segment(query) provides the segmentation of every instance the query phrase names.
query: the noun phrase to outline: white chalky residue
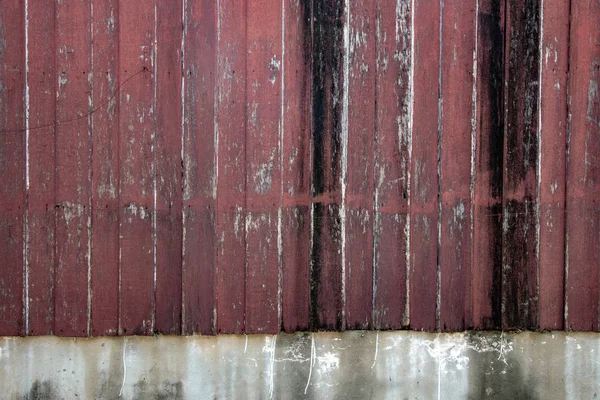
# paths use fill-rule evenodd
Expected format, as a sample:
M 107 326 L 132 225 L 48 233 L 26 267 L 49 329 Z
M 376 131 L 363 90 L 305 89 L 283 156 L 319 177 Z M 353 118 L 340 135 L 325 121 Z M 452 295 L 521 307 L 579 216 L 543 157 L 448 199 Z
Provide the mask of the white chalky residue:
M 316 359 L 316 352 L 314 338 L 314 333 L 311 333 L 311 354 L 309 368 L 309 372 L 307 382 L 305 387 L 304 394 L 307 394 L 308 387 L 309 387 L 312 375 L 313 366 L 314 366 Z
M 28 255 L 29 235 L 28 206 L 30 182 L 29 147 L 30 111 L 30 98 L 29 75 L 29 19 L 28 0 L 25 0 L 24 4 L 25 22 L 25 173 L 26 205 L 24 215 L 23 240 L 23 259 L 24 269 L 23 273 L 24 277 L 23 304 L 24 304 L 23 310 L 24 316 L 25 333 L 29 334 L 29 262 Z

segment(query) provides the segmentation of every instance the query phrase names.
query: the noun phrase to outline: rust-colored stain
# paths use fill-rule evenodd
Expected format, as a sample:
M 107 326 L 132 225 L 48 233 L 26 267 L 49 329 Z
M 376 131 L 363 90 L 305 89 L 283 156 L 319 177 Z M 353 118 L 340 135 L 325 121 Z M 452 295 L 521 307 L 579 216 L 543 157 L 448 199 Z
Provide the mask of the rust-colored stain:
M 460 331 L 467 329 L 600 330 L 600 2 L 524 0 L 183 0 L 1 1 L 0 10 L 0 335 L 42 335 L 79 336 L 172 334 L 267 333 L 302 330 L 397 329 Z

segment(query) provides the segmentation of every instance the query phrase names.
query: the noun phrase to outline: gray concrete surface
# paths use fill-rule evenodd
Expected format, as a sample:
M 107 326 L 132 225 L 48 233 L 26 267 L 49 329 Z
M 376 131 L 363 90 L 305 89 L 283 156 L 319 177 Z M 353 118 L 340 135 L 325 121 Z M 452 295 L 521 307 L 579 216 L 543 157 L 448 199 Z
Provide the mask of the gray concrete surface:
M 481 333 L 435 334 L 402 331 L 385 332 L 307 333 L 251 336 L 185 337 L 130 337 L 79 339 L 48 337 L 0 338 L 0 399 L 101 399 L 391 399 L 596 399 L 600 393 L 600 335 L 576 333 Z

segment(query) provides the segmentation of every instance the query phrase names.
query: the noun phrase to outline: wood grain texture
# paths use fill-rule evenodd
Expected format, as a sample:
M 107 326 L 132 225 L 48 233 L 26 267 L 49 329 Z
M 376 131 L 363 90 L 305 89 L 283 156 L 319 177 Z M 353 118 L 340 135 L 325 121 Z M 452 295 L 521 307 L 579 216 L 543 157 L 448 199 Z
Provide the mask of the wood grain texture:
M 555 330 L 562 330 L 564 326 L 565 226 L 566 158 L 567 116 L 567 82 L 569 51 L 569 19 L 570 9 L 568 1 L 551 1 L 543 3 L 541 26 L 541 35 L 540 108 L 540 140 L 539 213 L 539 299 L 538 308 L 540 329 Z
M 413 122 L 411 171 L 410 236 L 410 328 L 417 330 L 436 330 L 437 313 L 438 219 L 438 115 L 440 44 L 440 3 L 433 1 L 415 1 L 413 33 L 415 43 L 414 62 Z
M 130 82 L 135 82 L 120 89 L 119 107 L 120 223 L 120 274 L 121 278 L 120 307 L 120 334 L 133 335 L 151 335 L 154 331 L 155 294 L 154 289 L 154 231 L 153 227 L 154 209 L 154 169 L 153 150 L 155 130 L 155 82 L 156 78 L 154 69 L 155 55 L 155 17 L 154 2 L 150 0 L 138 1 L 126 0 L 119 3 L 118 29 L 119 33 L 119 78 L 123 81 L 137 74 Z
M 569 71 L 570 79 L 568 92 L 570 97 L 569 107 L 570 121 L 568 147 L 566 226 L 567 244 L 567 294 L 566 329 L 582 331 L 599 331 L 598 304 L 600 299 L 598 270 L 600 259 L 600 250 L 598 232 L 600 225 L 599 201 L 600 197 L 600 161 L 597 157 L 600 153 L 600 98 L 598 86 L 600 78 L 600 6 L 597 2 L 571 2 L 570 44 L 569 51 Z
M 502 215 L 504 115 L 504 52 L 502 51 L 504 42 L 504 2 L 500 0 L 485 0 L 479 2 L 477 42 L 477 76 L 475 154 L 473 197 L 473 232 L 472 269 L 473 329 L 497 329 L 501 327 L 502 269 Z
M 156 12 L 157 16 L 156 37 L 157 52 L 156 57 L 157 68 L 156 83 L 156 132 L 155 140 L 156 208 L 156 331 L 165 334 L 181 334 L 182 300 L 182 145 L 182 94 L 181 89 L 182 79 L 182 2 L 171 3 L 157 2 Z
M 242 333 L 245 327 L 246 269 L 246 180 L 247 158 L 246 140 L 247 90 L 246 82 L 247 48 L 246 34 L 247 30 L 247 0 L 222 0 L 218 12 L 218 27 L 220 34 L 218 41 L 217 78 L 215 86 L 217 91 L 216 117 L 218 133 L 217 212 L 217 333 Z
M 315 330 L 344 329 L 343 252 L 341 203 L 342 199 L 342 120 L 344 37 L 344 1 L 340 0 L 331 1 L 313 0 L 312 96 L 312 144 L 313 148 L 312 165 L 312 234 L 310 292 L 310 329 Z
M 217 243 L 215 210 L 217 197 L 216 162 L 217 147 L 215 121 L 216 84 L 217 69 L 217 4 L 214 0 L 184 1 L 185 20 L 184 25 L 184 58 L 183 62 L 184 76 L 184 111 L 183 128 L 184 132 L 183 155 L 183 208 L 183 334 L 201 333 L 206 334 L 214 334 L 216 325 L 215 314 L 217 293 L 215 286 L 217 260 Z
M 28 40 L 30 48 L 28 52 L 29 112 L 29 139 L 28 143 L 29 177 L 27 232 L 28 239 L 27 248 L 28 292 L 29 301 L 28 308 L 28 335 L 48 335 L 54 332 L 54 300 L 56 187 L 56 153 L 55 130 L 56 92 L 57 79 L 56 66 L 55 10 L 55 1 L 28 2 L 28 18 L 32 23 L 28 24 Z
M 0 87 L 0 169 L 5 172 L 0 175 L 0 254 L 2 254 L 2 267 L 0 271 L 0 335 L 24 335 L 25 329 L 23 296 L 24 290 L 24 262 L 23 252 L 25 203 L 26 197 L 25 174 L 26 167 L 25 160 L 26 153 L 25 118 L 25 10 L 21 1 L 10 0 L 0 3 Z
M 248 3 L 246 94 L 247 122 L 247 148 L 246 184 L 247 196 L 246 237 L 246 333 L 276 333 L 280 330 L 279 315 L 280 304 L 279 293 L 279 225 L 280 221 L 279 206 L 281 198 L 281 150 L 282 74 L 282 1 L 256 0 Z
M 374 304 L 373 325 L 375 329 L 398 329 L 404 326 L 409 318 L 406 309 L 408 297 L 407 282 L 407 258 L 410 223 L 408 208 L 409 204 L 412 127 L 411 121 L 412 59 L 412 10 L 410 1 L 404 1 L 394 4 L 379 0 L 377 4 L 376 49 L 376 72 L 375 105 L 376 110 L 374 152 L 375 207 L 374 226 L 374 268 Z
M 460 1 L 450 0 L 445 2 L 442 12 L 441 97 L 442 104 L 440 141 L 441 155 L 440 182 L 441 222 L 439 258 L 441 279 L 440 284 L 440 329 L 444 331 L 461 331 L 471 327 L 471 272 L 472 268 L 471 193 L 471 170 L 474 123 L 474 98 L 473 94 L 475 80 L 474 61 L 476 34 L 476 1 Z
M 346 320 L 346 329 L 369 329 L 372 325 L 373 301 L 373 260 L 374 152 L 375 108 L 375 37 L 376 23 L 375 0 L 362 0 L 350 2 L 346 22 L 349 30 L 348 67 L 348 95 L 347 181 L 345 201 L 345 212 L 346 226 L 345 230 L 346 296 L 345 300 Z
M 118 0 L 93 2 L 94 15 L 92 36 L 93 40 L 92 69 L 93 76 L 92 105 L 94 112 L 91 117 L 93 141 L 92 166 L 92 237 L 91 270 L 91 335 L 117 335 L 119 324 L 119 189 L 119 115 L 120 99 L 118 88 L 120 82 L 118 72 L 118 51 L 119 47 L 118 26 Z
M 56 269 L 54 286 L 55 334 L 67 336 L 88 336 L 88 319 L 89 315 L 88 302 L 88 277 L 91 249 L 90 245 L 91 223 L 91 143 L 90 108 L 91 66 L 91 8 L 89 3 L 72 0 L 56 3 L 56 68 L 58 84 L 56 90 L 56 199 Z
M 311 122 L 311 57 L 312 47 L 311 2 L 300 3 L 293 0 L 284 0 L 284 48 L 285 54 L 282 63 L 285 73 L 283 83 L 284 87 L 283 100 L 284 106 L 282 128 L 283 133 L 282 198 L 281 202 L 282 212 L 281 230 L 282 234 L 282 329 L 286 331 L 306 330 L 309 326 L 309 277 L 310 255 L 310 235 L 311 223 L 310 218 L 311 144 L 310 136 Z
M 506 329 L 518 328 L 525 329 L 534 329 L 539 326 L 537 310 L 539 261 L 537 246 L 537 216 L 539 212 L 539 205 L 537 200 L 538 160 L 538 147 L 539 143 L 538 128 L 539 62 L 540 3 L 536 0 L 508 0 L 506 7 L 506 35 L 505 82 L 506 119 L 504 144 L 503 219 L 503 266 L 502 285 L 503 307 L 502 327 Z

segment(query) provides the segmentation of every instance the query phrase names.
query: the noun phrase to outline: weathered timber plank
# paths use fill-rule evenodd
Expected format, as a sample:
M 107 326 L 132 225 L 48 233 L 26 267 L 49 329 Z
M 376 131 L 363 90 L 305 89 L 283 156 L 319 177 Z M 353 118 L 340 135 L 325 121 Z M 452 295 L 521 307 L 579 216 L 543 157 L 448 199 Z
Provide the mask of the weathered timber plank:
M 293 0 L 284 0 L 284 56 L 282 62 L 284 72 L 283 87 L 282 156 L 282 218 L 281 222 L 282 242 L 282 329 L 286 331 L 306 330 L 309 326 L 309 277 L 310 255 L 310 205 L 311 159 L 310 122 L 311 110 L 310 106 L 312 33 L 311 26 L 311 1 L 297 2 Z
M 503 225 L 502 324 L 503 328 L 536 329 L 539 325 L 537 311 L 539 262 L 537 251 L 537 216 L 539 211 L 537 198 L 538 164 L 538 144 L 539 49 L 540 9 L 539 0 L 509 0 L 506 5 L 505 76 L 505 85 L 506 119 L 504 145 L 503 208 Z
M 56 186 L 56 168 L 55 159 L 56 155 L 55 128 L 56 94 L 57 77 L 56 66 L 55 1 L 28 2 L 28 36 L 29 48 L 28 52 L 29 112 L 29 128 L 28 153 L 29 169 L 27 253 L 28 287 L 28 335 L 48 335 L 54 332 L 54 301 Z
M 184 5 L 184 99 L 183 184 L 183 334 L 214 334 L 216 326 L 216 298 L 217 292 L 215 288 L 217 244 L 215 212 L 217 196 L 217 167 L 216 162 L 217 142 L 215 123 L 217 40 L 217 2 L 212 0 L 194 1 L 185 0 Z
M 25 9 L 22 1 L 10 0 L 0 3 L 0 81 L 0 168 L 3 172 L 0 176 L 0 254 L 2 254 L 2 266 L 0 270 L 0 335 L 25 335 L 24 306 L 23 302 L 24 266 L 23 247 L 26 196 L 25 175 L 26 140 L 25 101 Z
M 567 82 L 569 51 L 569 1 L 543 1 L 541 28 L 540 115 L 539 127 L 540 139 L 539 213 L 539 301 L 538 308 L 540 329 L 561 330 L 564 326 L 565 231 L 566 155 L 567 111 Z
M 181 134 L 182 98 L 181 86 L 182 82 L 182 2 L 157 2 L 156 11 L 157 15 L 156 38 L 157 48 L 156 61 L 157 65 L 156 86 L 156 127 L 155 150 L 156 191 L 156 332 L 167 334 L 181 334 L 182 292 L 182 140 Z
M 89 284 L 91 217 L 91 159 L 90 105 L 91 41 L 91 8 L 89 3 L 77 1 L 66 1 L 56 4 L 56 76 L 57 82 L 56 97 L 56 199 L 56 269 L 54 285 L 55 334 L 62 336 L 88 336 L 89 298 Z
M 471 326 L 471 280 L 472 258 L 471 187 L 474 137 L 474 93 L 475 87 L 474 60 L 476 40 L 476 1 L 447 0 L 444 4 L 442 12 L 441 97 L 442 102 L 440 143 L 441 153 L 440 183 L 441 221 L 439 258 L 440 268 L 440 329 L 444 331 L 462 331 Z
M 119 108 L 119 159 L 120 173 L 119 177 L 120 193 L 120 267 L 121 281 L 120 304 L 120 334 L 133 335 L 151 335 L 154 331 L 155 294 L 154 289 L 154 232 L 153 225 L 154 201 L 153 140 L 155 125 L 154 99 L 156 79 L 154 68 L 155 56 L 155 17 L 154 2 L 149 0 L 138 1 L 124 0 L 119 3 L 118 17 L 119 45 L 119 69 L 118 74 L 122 82 L 136 74 L 120 91 Z
M 473 201 L 472 299 L 473 327 L 477 329 L 497 329 L 501 327 L 502 269 L 502 205 L 504 114 L 504 2 L 500 0 L 484 0 L 479 2 L 477 42 L 477 73 L 475 155 Z
M 348 58 L 348 90 L 347 167 L 347 183 L 345 199 L 345 213 L 346 225 L 345 229 L 346 295 L 345 303 L 346 317 L 346 329 L 367 329 L 372 327 L 373 301 L 373 247 L 374 161 L 375 99 L 375 78 L 376 74 L 375 59 L 375 39 L 376 23 L 375 0 L 350 1 L 346 20 L 349 38 Z
M 246 275 L 246 171 L 247 166 L 246 149 L 246 88 L 246 73 L 247 50 L 246 44 L 247 12 L 247 0 L 222 0 L 218 10 L 219 32 L 216 88 L 217 92 L 216 116 L 218 133 L 217 234 L 218 247 L 217 270 L 217 333 L 243 333 L 245 319 Z
M 414 37 L 414 66 L 413 117 L 411 174 L 410 230 L 410 327 L 417 330 L 436 330 L 437 310 L 436 303 L 437 299 L 438 231 L 438 169 L 437 165 L 438 151 L 438 115 L 440 40 L 440 5 L 438 1 L 415 1 L 413 33 Z
M 598 233 L 600 225 L 599 199 L 600 195 L 600 97 L 598 88 L 600 78 L 600 3 L 590 1 L 586 2 L 571 2 L 571 11 L 569 57 L 569 107 L 570 121 L 568 145 L 566 228 L 567 241 L 566 328 L 570 330 L 587 331 L 599 331 L 598 312 L 600 295 L 599 288 L 600 284 L 598 270 L 600 259 L 600 251 Z

